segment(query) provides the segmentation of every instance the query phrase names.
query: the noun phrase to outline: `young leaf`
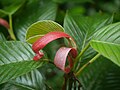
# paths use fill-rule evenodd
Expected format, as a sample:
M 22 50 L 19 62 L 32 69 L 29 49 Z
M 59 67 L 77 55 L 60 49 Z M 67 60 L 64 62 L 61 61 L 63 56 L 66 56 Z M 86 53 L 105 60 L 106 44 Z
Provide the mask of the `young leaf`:
M 32 70 L 41 66 L 43 64 L 40 62 L 34 62 L 32 59 L 34 55 L 34 54 L 30 46 L 31 45 L 26 44 L 28 43 L 18 42 L 4 42 L 0 43 L 0 84 L 8 81 L 24 74 Z
M 73 62 L 72 58 L 75 58 L 77 55 L 77 50 L 73 48 L 61 47 L 57 52 L 54 59 L 54 63 L 55 65 L 66 73 L 69 73 L 71 69 L 73 66 Z M 68 56 L 69 66 L 66 67 L 65 65 L 66 63 L 67 56 Z M 70 51 L 70 54 L 71 56 L 68 55 L 68 54 Z
M 36 56 L 32 59 L 36 60 L 40 60 L 38 59 L 42 58 L 43 54 L 42 52 L 39 52 L 39 50 L 43 49 L 47 44 L 54 40 L 65 37 L 66 38 L 71 38 L 69 35 L 63 32 L 51 32 L 47 34 L 42 37 L 40 37 L 34 44 L 33 42 L 32 48 L 33 50 L 36 54 Z
M 43 21 L 39 21 L 31 25 L 28 29 L 26 35 L 26 41 L 30 43 L 33 43 L 34 42 L 39 38 L 50 32 L 55 31 L 64 31 L 63 27 L 61 26 L 57 23 L 53 21 L 49 20 L 41 20 Z

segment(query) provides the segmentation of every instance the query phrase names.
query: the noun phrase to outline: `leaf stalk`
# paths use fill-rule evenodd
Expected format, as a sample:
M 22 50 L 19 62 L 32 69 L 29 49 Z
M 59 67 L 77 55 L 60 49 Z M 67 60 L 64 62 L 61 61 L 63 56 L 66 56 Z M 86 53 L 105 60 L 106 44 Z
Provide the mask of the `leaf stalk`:
M 9 17 L 9 23 L 10 27 L 8 31 L 10 35 L 10 37 L 14 40 L 16 40 L 16 38 L 13 31 L 12 22 L 12 15 L 8 15 Z
M 82 72 L 84 68 L 85 68 L 90 64 L 96 60 L 101 54 L 99 53 L 88 62 L 79 69 L 77 73 L 75 73 L 75 76 L 78 76 L 81 72 L 81 70 Z
M 82 50 L 76 58 L 75 58 L 74 63 L 73 72 L 76 67 L 76 65 L 80 58 L 84 53 L 90 46 L 90 43 L 89 43 L 85 46 L 86 47 L 82 49 Z

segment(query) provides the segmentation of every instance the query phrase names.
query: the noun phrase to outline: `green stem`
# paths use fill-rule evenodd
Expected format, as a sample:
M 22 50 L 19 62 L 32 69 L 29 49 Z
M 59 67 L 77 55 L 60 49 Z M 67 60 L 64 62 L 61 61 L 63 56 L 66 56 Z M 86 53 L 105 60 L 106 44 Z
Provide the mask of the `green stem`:
M 51 86 L 49 86 L 46 82 L 45 84 L 46 88 L 48 88 L 48 90 L 53 90 Z
M 96 60 L 101 54 L 98 53 L 95 57 L 94 57 L 88 62 L 79 69 L 77 73 L 75 73 L 75 76 L 78 76 L 84 68 L 85 68 L 90 64 Z
M 9 21 L 10 29 L 8 31 L 10 35 L 13 40 L 16 40 L 16 38 L 13 31 L 12 22 L 12 15 L 9 15 Z
M 90 45 L 90 44 L 89 42 L 86 46 L 79 54 L 75 59 L 74 61 L 74 65 L 73 70 L 76 68 L 76 64 L 79 60 L 79 59 L 89 47 Z
M 89 42 L 86 46 L 80 53 L 76 58 L 74 62 L 75 64 L 79 59 L 89 47 L 90 45 L 90 44 Z
M 67 88 L 68 76 L 67 74 L 64 74 L 64 83 L 62 87 L 62 90 L 67 90 Z

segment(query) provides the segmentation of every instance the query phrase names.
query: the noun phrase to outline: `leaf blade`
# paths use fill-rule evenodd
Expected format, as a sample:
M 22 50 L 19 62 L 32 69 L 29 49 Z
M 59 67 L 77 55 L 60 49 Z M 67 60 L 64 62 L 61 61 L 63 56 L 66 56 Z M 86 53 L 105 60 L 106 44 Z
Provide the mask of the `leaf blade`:
M 4 35 L 2 34 L 4 33 L 0 33 L 0 43 L 2 41 L 6 41 L 6 39 Z
M 62 26 L 55 22 L 50 20 L 43 20 L 38 22 L 37 22 L 31 25 L 28 29 L 26 35 L 26 41 L 30 43 L 33 43 L 34 42 L 39 38 L 50 32 L 55 31 L 63 31 L 64 30 Z
M 83 84 L 82 89 L 85 90 L 106 90 L 110 89 L 108 90 L 113 90 L 114 87 L 115 90 L 120 89 L 119 83 L 120 81 L 119 74 L 120 76 L 120 67 L 117 66 L 107 59 L 103 57 L 101 57 L 99 58 L 94 62 L 92 63 L 82 71 L 79 78 L 81 82 L 82 86 Z
M 29 26 L 37 21 L 44 20 L 55 20 L 56 14 L 57 6 L 56 4 L 52 2 L 47 2 L 46 4 L 46 0 L 42 2 L 42 1 L 37 0 L 32 2 L 28 1 L 30 2 L 26 4 L 26 9 L 25 7 L 23 11 L 22 9 L 22 13 L 21 11 L 18 16 L 17 15 L 14 21 L 14 25 L 15 33 L 18 39 L 22 41 L 25 41 L 25 37 L 26 31 Z M 50 6 L 52 7 L 49 7 Z
M 27 44 L 27 43 L 15 41 L 16 42 L 1 42 L 0 45 L 1 43 L 0 48 L 0 83 L 3 83 L 8 81 L 9 80 L 13 79 L 26 73 L 32 70 L 41 66 L 42 66 L 42 63 L 40 62 L 36 62 L 32 60 L 34 54 L 30 46 L 30 45 Z
M 78 51 L 79 52 L 88 45 L 88 44 L 92 38 L 95 32 L 96 33 L 98 30 L 99 32 L 99 29 L 109 24 L 113 21 L 113 16 L 109 16 L 105 14 L 97 14 L 92 16 L 86 17 L 85 17 L 81 15 L 82 16 L 76 16 L 75 14 L 75 16 L 69 13 L 67 13 L 64 20 L 64 24 L 65 32 L 71 35 L 74 39 L 77 45 Z M 96 54 L 96 53 L 91 47 L 89 48 L 88 48 L 86 52 L 83 54 L 82 59 L 85 59 L 90 58 Z
M 64 23 L 65 32 L 67 32 L 69 34 L 73 37 L 74 37 L 75 40 L 79 48 L 79 51 L 81 51 L 82 47 L 83 49 L 85 45 L 89 42 L 92 37 L 92 35 L 102 27 L 111 23 L 113 19 L 113 17 L 110 17 L 106 15 L 97 14 L 90 17 L 78 16 L 74 16 L 68 13 L 65 18 Z
M 113 62 L 119 66 L 120 66 L 120 51 L 119 53 L 120 49 L 120 45 L 118 44 L 110 43 L 99 41 L 92 40 L 91 42 L 91 46 L 98 52 L 104 56 L 108 58 Z
M 1 9 L 0 10 L 0 16 L 11 15 L 13 15 L 25 2 L 24 0 L 23 2 L 19 0 L 16 2 L 15 0 L 13 4 L 13 1 L 7 2 L 1 1 L 1 3 L 6 3 L 2 6 L 5 6 Z
M 13 82 L 14 85 L 18 85 L 17 89 L 18 87 L 19 89 L 19 85 L 20 87 L 24 86 L 30 88 L 34 89 L 34 90 L 38 89 L 36 90 L 43 90 L 45 88 L 44 83 L 44 81 L 42 80 L 44 80 L 40 72 L 36 69 L 34 70 L 31 71 L 31 72 L 19 77 L 15 79 L 15 82 Z M 23 87 L 23 88 L 24 88 L 25 87 Z
M 92 40 L 95 40 L 109 42 L 119 44 L 120 44 L 120 22 L 116 22 L 118 23 L 111 24 L 107 26 L 100 29 L 99 31 L 95 33 Z
M 116 22 L 118 23 L 111 24 L 102 28 L 97 32 L 95 33 L 91 42 L 91 46 L 96 50 L 102 54 L 104 56 L 108 58 L 113 62 L 119 66 L 120 66 L 120 62 L 119 57 L 120 59 L 119 55 L 120 57 L 119 49 L 120 51 L 120 22 Z

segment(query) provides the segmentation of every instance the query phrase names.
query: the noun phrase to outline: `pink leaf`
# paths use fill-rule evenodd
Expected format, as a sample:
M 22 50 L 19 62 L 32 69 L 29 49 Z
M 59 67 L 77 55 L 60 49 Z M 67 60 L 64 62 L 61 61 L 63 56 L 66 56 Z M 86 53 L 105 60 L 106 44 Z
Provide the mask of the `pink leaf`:
M 38 55 L 33 58 L 34 60 L 38 60 L 43 56 L 43 52 L 42 55 L 39 53 L 39 50 L 43 49 L 47 44 L 54 40 L 65 37 L 66 38 L 71 38 L 69 35 L 63 32 L 51 32 L 47 34 L 37 40 L 32 46 L 33 51 Z
M 65 73 L 69 73 L 73 65 L 73 60 L 71 59 L 74 58 L 77 56 L 77 50 L 73 48 L 61 47 L 57 52 L 54 59 L 54 63 L 56 66 L 57 67 L 64 71 Z M 65 66 L 67 57 L 68 57 L 69 65 L 67 67 Z M 67 55 L 69 54 L 69 51 L 71 56 Z M 71 57 L 72 55 L 72 58 Z
M 0 19 L 0 25 L 4 26 L 6 29 L 9 29 L 10 27 L 7 21 L 1 18 Z
M 43 57 L 45 55 L 41 52 L 40 52 L 36 53 L 36 54 L 33 59 L 34 60 L 36 61 Z

